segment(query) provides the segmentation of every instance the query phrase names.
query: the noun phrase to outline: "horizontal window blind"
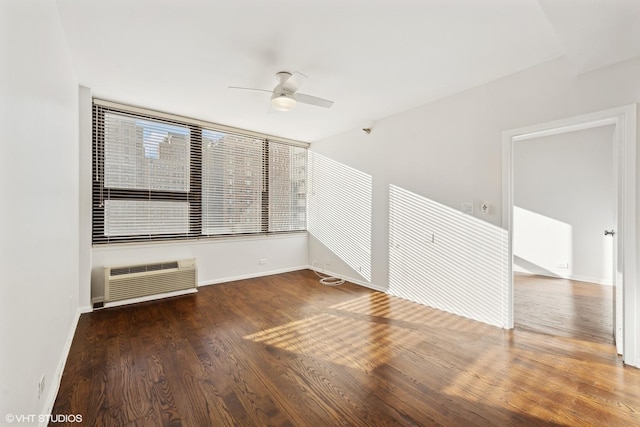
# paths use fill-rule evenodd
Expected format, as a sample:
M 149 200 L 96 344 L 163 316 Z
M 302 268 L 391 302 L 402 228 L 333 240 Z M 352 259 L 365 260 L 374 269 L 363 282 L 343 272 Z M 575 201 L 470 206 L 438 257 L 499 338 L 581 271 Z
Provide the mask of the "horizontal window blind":
M 177 235 L 187 235 L 189 228 L 189 204 L 185 202 L 153 200 L 107 200 L 104 207 L 105 211 L 105 228 L 104 233 L 106 237 L 131 236 Z
M 275 142 L 269 142 L 269 231 L 275 232 L 282 231 L 306 230 L 306 190 L 307 168 L 307 149 L 291 146 Z
M 258 137 L 253 132 L 245 135 L 224 129 L 207 128 L 187 120 L 169 120 L 166 114 L 142 114 L 139 109 L 120 109 L 93 103 L 93 244 L 178 239 L 195 239 L 220 236 L 299 231 L 306 229 L 306 178 L 307 148 Z
M 202 171 L 203 177 L 203 234 L 210 235 L 257 233 L 262 231 L 262 204 L 264 157 L 264 140 L 205 129 L 202 137 L 203 167 Z

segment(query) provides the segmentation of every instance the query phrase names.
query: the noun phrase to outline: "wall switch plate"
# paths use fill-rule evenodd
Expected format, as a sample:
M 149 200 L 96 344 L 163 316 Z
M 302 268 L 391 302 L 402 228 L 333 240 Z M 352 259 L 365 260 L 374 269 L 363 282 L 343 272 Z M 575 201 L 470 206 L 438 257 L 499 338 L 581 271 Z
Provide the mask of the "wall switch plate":
M 473 214 L 473 203 L 471 202 L 463 202 L 461 205 L 461 211 L 466 214 Z

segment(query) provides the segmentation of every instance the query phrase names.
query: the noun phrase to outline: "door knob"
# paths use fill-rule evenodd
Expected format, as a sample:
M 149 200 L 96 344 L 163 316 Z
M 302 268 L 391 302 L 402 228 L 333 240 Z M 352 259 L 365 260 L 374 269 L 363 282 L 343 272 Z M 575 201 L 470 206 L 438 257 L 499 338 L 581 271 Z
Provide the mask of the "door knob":
M 616 232 L 612 229 L 613 230 L 605 230 L 604 233 L 605 236 L 609 235 L 613 236 L 615 233 Z

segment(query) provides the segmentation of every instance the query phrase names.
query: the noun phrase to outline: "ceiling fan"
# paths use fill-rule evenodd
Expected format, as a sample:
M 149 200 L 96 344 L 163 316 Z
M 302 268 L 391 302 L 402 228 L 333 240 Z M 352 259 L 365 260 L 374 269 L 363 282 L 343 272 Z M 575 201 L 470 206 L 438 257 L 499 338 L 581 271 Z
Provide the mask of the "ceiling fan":
M 248 90 L 272 93 L 271 98 L 271 104 L 272 108 L 278 111 L 292 111 L 296 106 L 297 102 L 313 105 L 326 108 L 330 108 L 334 102 L 325 99 L 301 93 L 297 93 L 298 88 L 307 77 L 303 74 L 298 72 L 293 73 L 285 72 L 277 72 L 276 77 L 279 82 L 273 90 L 269 90 L 243 87 L 229 86 L 229 88 L 234 89 Z

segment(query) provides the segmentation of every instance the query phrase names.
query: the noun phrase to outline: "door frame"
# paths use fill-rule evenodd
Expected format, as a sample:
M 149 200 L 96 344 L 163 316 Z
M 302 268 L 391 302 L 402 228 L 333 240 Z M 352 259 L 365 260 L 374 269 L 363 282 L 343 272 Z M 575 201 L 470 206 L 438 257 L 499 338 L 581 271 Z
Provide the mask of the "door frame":
M 541 137 L 560 134 L 608 125 L 615 125 L 614 137 L 615 153 L 614 163 L 617 167 L 616 190 L 621 186 L 621 191 L 616 191 L 618 216 L 622 221 L 617 224 L 619 266 L 623 269 L 618 272 L 622 279 L 622 300 L 616 298 L 617 310 L 622 309 L 622 356 L 625 363 L 640 368 L 640 362 L 636 349 L 636 341 L 638 329 L 636 314 L 638 310 L 638 285 L 636 281 L 636 212 L 636 132 L 637 110 L 636 104 L 624 106 L 515 129 L 507 130 L 502 133 L 502 225 L 508 235 L 507 282 L 507 305 L 503 314 L 507 328 L 514 329 L 513 276 L 513 147 L 515 143 Z

